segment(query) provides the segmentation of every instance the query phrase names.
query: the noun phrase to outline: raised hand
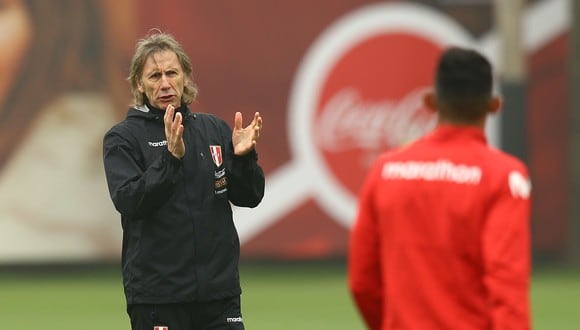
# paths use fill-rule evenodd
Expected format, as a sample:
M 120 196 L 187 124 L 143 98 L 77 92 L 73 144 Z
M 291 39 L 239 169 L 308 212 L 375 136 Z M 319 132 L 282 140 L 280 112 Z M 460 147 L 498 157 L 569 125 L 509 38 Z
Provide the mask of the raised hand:
M 170 104 L 167 107 L 164 116 L 164 120 L 165 132 L 167 143 L 167 147 L 170 153 L 177 158 L 181 159 L 185 154 L 185 146 L 183 138 L 183 132 L 184 128 L 182 124 L 182 114 L 178 111 L 176 115 L 174 106 Z
M 263 123 L 262 118 L 258 112 L 255 113 L 252 122 L 246 127 L 242 129 L 242 115 L 240 112 L 236 112 L 235 115 L 234 125 L 232 135 L 232 141 L 234 149 L 234 154 L 240 156 L 246 154 L 255 148 L 258 139 L 260 135 Z

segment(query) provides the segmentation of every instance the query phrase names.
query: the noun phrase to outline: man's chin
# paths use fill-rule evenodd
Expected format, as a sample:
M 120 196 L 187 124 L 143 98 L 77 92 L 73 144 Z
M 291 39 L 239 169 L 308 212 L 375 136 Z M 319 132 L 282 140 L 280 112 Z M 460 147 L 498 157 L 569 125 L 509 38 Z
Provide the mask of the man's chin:
M 170 101 L 166 101 L 168 102 L 157 102 L 154 104 L 152 104 L 153 106 L 162 110 L 166 110 L 169 105 L 173 105 L 175 107 L 173 108 L 178 108 L 179 106 Z

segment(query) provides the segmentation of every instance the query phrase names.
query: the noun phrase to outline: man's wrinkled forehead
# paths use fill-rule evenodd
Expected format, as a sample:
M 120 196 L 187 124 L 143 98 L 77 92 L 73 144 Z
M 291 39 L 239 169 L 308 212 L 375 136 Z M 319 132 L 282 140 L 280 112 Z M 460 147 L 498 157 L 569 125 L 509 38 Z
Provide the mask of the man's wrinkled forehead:
M 143 72 L 162 71 L 171 69 L 175 69 L 182 70 L 181 65 L 175 52 L 168 50 L 162 50 L 150 54 L 145 60 L 143 68 Z

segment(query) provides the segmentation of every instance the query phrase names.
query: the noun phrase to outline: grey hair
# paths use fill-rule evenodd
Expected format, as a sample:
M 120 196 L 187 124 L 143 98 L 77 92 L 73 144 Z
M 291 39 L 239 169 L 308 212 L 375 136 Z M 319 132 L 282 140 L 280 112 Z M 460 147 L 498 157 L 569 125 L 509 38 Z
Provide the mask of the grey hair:
M 180 43 L 170 34 L 161 32 L 159 29 L 152 29 L 149 35 L 138 41 L 135 53 L 131 61 L 130 68 L 130 73 L 128 79 L 134 99 L 134 104 L 140 106 L 144 104 L 144 94 L 139 89 L 139 84 L 145 63 L 149 56 L 162 51 L 171 51 L 176 54 L 186 77 L 190 78 L 185 82 L 181 104 L 190 104 L 195 100 L 198 93 L 197 87 L 193 81 L 192 72 L 193 72 L 190 60 Z

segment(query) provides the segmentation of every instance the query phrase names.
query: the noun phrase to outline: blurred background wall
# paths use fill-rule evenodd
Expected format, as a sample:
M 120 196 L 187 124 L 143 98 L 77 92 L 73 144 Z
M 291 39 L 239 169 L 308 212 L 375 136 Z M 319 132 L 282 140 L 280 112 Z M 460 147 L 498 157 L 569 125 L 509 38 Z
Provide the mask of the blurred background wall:
M 0 7 L 0 247 L 0 264 L 116 262 L 120 254 L 121 235 L 120 218 L 109 199 L 102 167 L 101 144 L 105 131 L 123 117 L 131 100 L 126 77 L 135 42 L 155 27 L 172 34 L 184 45 L 191 58 L 200 93 L 192 111 L 213 113 L 231 122 L 237 110 L 247 117 L 260 110 L 266 125 L 257 150 L 268 180 L 265 201 L 256 210 L 236 209 L 236 223 L 242 244 L 242 257 L 248 260 L 296 260 L 343 259 L 347 250 L 348 232 L 355 210 L 357 192 L 372 160 L 381 152 L 409 143 L 433 127 L 435 118 L 421 106 L 421 93 L 431 86 L 435 62 L 442 49 L 452 44 L 473 47 L 485 53 L 497 68 L 498 91 L 507 99 L 503 111 L 516 116 L 491 118 L 486 129 L 490 143 L 522 157 L 531 169 L 534 202 L 532 224 L 534 257 L 539 262 L 572 263 L 579 236 L 578 185 L 579 162 L 575 160 L 579 128 L 571 84 L 577 83 L 578 51 L 574 52 L 574 0 L 525 0 L 514 20 L 521 18 L 520 40 L 504 42 L 493 0 L 385 1 L 344 0 L 294 1 L 247 0 L 242 3 L 222 0 L 122 1 L 14 0 Z M 511 46 L 521 50 L 522 80 L 515 90 L 506 84 L 505 50 Z

